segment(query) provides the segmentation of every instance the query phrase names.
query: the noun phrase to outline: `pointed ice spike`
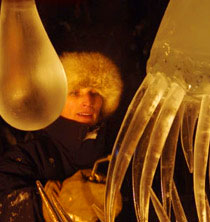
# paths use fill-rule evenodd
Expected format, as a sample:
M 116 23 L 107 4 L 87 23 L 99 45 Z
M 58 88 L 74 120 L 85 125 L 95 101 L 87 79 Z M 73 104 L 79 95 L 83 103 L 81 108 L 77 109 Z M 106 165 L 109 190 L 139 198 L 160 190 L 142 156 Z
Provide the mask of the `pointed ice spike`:
M 210 135 L 210 97 L 209 95 L 204 95 L 202 99 L 201 106 L 201 108 L 198 120 L 198 124 L 196 132 L 195 142 L 194 157 L 194 170 L 193 177 L 194 187 L 194 191 L 196 206 L 197 211 L 199 220 L 201 222 L 205 222 L 207 219 L 206 204 L 205 199 L 206 195 L 205 191 L 207 164 L 209 151 Z
M 145 92 L 143 97 L 137 107 L 136 106 L 134 110 L 132 105 L 136 104 L 136 99 L 138 98 L 138 94 L 141 93 L 142 85 L 137 92 L 136 96 L 129 107 L 124 120 L 122 124 L 112 152 L 112 158 L 109 167 L 108 173 L 108 177 L 106 189 L 105 208 L 105 215 L 106 221 L 112 222 L 114 219 L 113 211 L 111 210 L 117 193 L 120 189 L 122 182 L 131 159 L 140 138 L 147 124 L 158 104 L 168 86 L 167 81 L 161 74 L 156 76 L 154 83 L 152 77 L 152 82 L 148 88 Z M 151 77 L 149 74 L 145 79 L 147 82 L 151 81 Z M 127 117 L 130 117 L 129 126 L 127 126 Z M 161 84 L 161 90 L 158 89 Z M 126 132 L 124 131 L 124 127 L 126 128 Z M 123 139 L 119 142 L 119 139 Z
M 153 115 L 150 120 L 146 127 L 142 136 L 135 151 L 132 163 L 132 186 L 133 192 L 134 204 L 137 220 L 140 221 L 139 215 L 140 215 L 139 209 L 140 211 L 139 201 L 140 203 L 139 196 L 140 198 L 139 189 L 139 185 L 141 177 L 143 165 L 146 153 L 146 152 L 150 138 L 151 133 L 153 128 L 161 106 L 161 102 L 160 102 L 153 114 Z
M 167 214 L 162 205 L 155 194 L 152 188 L 150 188 L 150 194 L 153 205 L 156 213 L 158 217 L 160 222 L 170 222 L 170 219 Z
M 92 207 L 97 216 L 100 221 L 100 222 L 104 222 L 105 221 L 104 216 L 104 211 L 99 207 L 95 204 L 94 204 L 90 207 Z
M 175 165 L 175 161 L 177 146 L 177 144 L 179 132 L 181 120 L 182 109 L 180 108 L 174 120 L 168 136 L 165 144 L 161 158 L 161 184 L 162 196 L 163 206 L 169 217 L 170 219 L 171 213 L 171 200 L 172 184 L 174 172 Z
M 43 202 L 45 205 L 52 220 L 52 222 L 64 222 L 60 216 L 59 213 L 54 205 L 47 195 L 40 181 L 38 179 L 36 182 L 37 187 Z
M 178 192 L 176 188 L 176 186 L 173 180 L 172 187 L 172 204 L 174 212 L 176 219 L 176 221 L 183 222 L 187 222 L 187 219 L 183 208 L 180 200 Z
M 147 222 L 149 214 L 149 189 L 151 188 L 156 169 L 161 155 L 162 154 L 162 150 L 169 132 L 174 119 L 186 93 L 183 88 L 178 85 L 174 83 L 168 93 L 163 104 L 160 112 L 152 132 L 150 141 L 148 146 L 143 168 L 140 184 L 140 217 L 142 222 Z
M 181 139 L 182 147 L 185 159 L 190 173 L 193 173 L 193 152 L 194 154 L 193 146 L 194 134 L 195 130 L 196 122 L 197 121 L 200 107 L 200 103 L 195 103 L 191 104 L 188 102 L 186 102 L 184 106 L 183 115 L 183 119 L 181 125 L 181 130 L 180 135 L 181 133 Z
M 62 222 L 72 222 L 72 220 L 68 214 L 64 209 L 62 206 L 62 205 L 59 201 L 57 197 L 56 197 L 54 193 L 52 193 L 52 203 L 56 211 L 56 213 L 57 211 L 62 219 Z
M 207 218 L 207 222 L 210 222 L 210 207 L 207 195 L 206 194 L 206 199 L 205 197 L 206 202 L 206 206 Z

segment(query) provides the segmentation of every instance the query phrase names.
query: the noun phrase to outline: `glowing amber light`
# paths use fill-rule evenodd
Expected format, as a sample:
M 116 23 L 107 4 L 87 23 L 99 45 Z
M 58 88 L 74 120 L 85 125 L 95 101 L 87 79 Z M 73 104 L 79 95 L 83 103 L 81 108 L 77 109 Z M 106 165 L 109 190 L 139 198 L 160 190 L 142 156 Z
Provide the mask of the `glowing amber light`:
M 66 77 L 61 63 L 48 37 L 38 14 L 34 0 L 2 0 L 1 8 L 0 27 L 0 113 L 2 118 L 15 128 L 26 130 L 36 130 L 47 126 L 57 118 L 61 112 L 66 99 L 67 89 Z

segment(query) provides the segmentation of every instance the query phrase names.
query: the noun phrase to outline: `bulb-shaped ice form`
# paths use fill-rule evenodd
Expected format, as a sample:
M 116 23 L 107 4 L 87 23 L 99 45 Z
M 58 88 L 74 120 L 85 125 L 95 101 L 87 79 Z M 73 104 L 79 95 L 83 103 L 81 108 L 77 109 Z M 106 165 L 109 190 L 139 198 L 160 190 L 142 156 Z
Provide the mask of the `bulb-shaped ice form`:
M 210 55 L 210 46 L 209 42 L 210 32 L 209 12 L 210 2 L 209 0 L 195 1 L 197 0 L 171 0 L 168 5 L 167 9 L 162 20 L 150 53 L 150 57 L 147 64 L 147 73 L 151 73 L 154 74 L 158 72 L 164 73 L 174 81 L 176 81 L 188 90 L 188 94 L 193 97 L 193 96 L 198 97 L 204 94 L 209 94 L 210 92 L 209 82 L 210 74 L 209 75 L 210 65 L 209 61 Z
M 0 19 L 0 114 L 4 120 L 14 127 L 23 130 L 35 130 L 43 128 L 50 124 L 60 115 L 66 99 L 67 91 L 67 83 L 65 73 L 62 65 L 49 39 L 40 19 L 34 0 L 2 0 Z

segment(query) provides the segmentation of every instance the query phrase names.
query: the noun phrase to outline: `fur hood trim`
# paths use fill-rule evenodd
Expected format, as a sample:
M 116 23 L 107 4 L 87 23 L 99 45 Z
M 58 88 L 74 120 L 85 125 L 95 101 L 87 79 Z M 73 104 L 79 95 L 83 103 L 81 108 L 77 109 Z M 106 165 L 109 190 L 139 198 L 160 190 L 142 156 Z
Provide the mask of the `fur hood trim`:
M 60 58 L 67 76 L 68 86 L 68 92 L 70 92 L 82 88 L 90 87 L 95 89 L 103 98 L 103 102 L 102 113 L 103 117 L 106 117 L 113 113 L 117 108 L 119 104 L 121 93 L 122 93 L 123 85 L 119 71 L 116 65 L 109 59 L 100 53 L 96 52 L 83 52 L 79 53 L 75 52 L 71 53 L 72 52 L 65 52 Z

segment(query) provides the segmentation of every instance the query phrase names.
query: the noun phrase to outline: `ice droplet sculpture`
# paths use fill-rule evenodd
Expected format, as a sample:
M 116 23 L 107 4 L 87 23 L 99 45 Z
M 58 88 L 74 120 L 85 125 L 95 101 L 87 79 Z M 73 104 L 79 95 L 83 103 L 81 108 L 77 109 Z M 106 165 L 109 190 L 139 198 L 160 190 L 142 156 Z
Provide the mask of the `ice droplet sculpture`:
M 34 0 L 2 0 L 1 6 L 0 23 L 0 109 L 0 114 L 4 120 L 14 127 L 23 130 L 35 130 L 43 128 L 50 124 L 60 115 L 66 99 L 67 93 L 67 83 L 65 73 L 61 63 L 49 39 L 40 19 Z
M 187 221 L 187 219 L 173 179 L 176 162 L 176 158 L 177 143 L 179 134 L 181 138 L 182 148 L 189 171 L 189 173 L 193 173 L 193 186 L 195 203 L 198 222 L 205 222 L 210 221 L 210 213 L 209 202 L 206 191 L 209 187 L 209 180 L 206 175 L 209 156 L 210 132 L 210 12 L 210 0 L 170 0 L 161 23 L 152 47 L 149 59 L 147 63 L 147 75 L 137 91 L 128 109 L 115 142 L 109 167 L 106 191 L 105 217 L 107 222 L 114 222 L 114 217 L 112 210 L 113 204 L 117 193 L 120 189 L 127 169 L 133 156 L 132 173 L 134 202 L 137 220 L 141 222 L 154 221 L 149 215 L 151 200 L 157 215 L 160 221 L 167 221 L 160 218 L 167 218 L 171 219 L 172 211 L 173 210 L 176 221 Z M 152 189 L 154 176 L 157 170 L 158 163 L 160 166 L 160 176 L 162 200 L 158 201 L 155 194 Z

